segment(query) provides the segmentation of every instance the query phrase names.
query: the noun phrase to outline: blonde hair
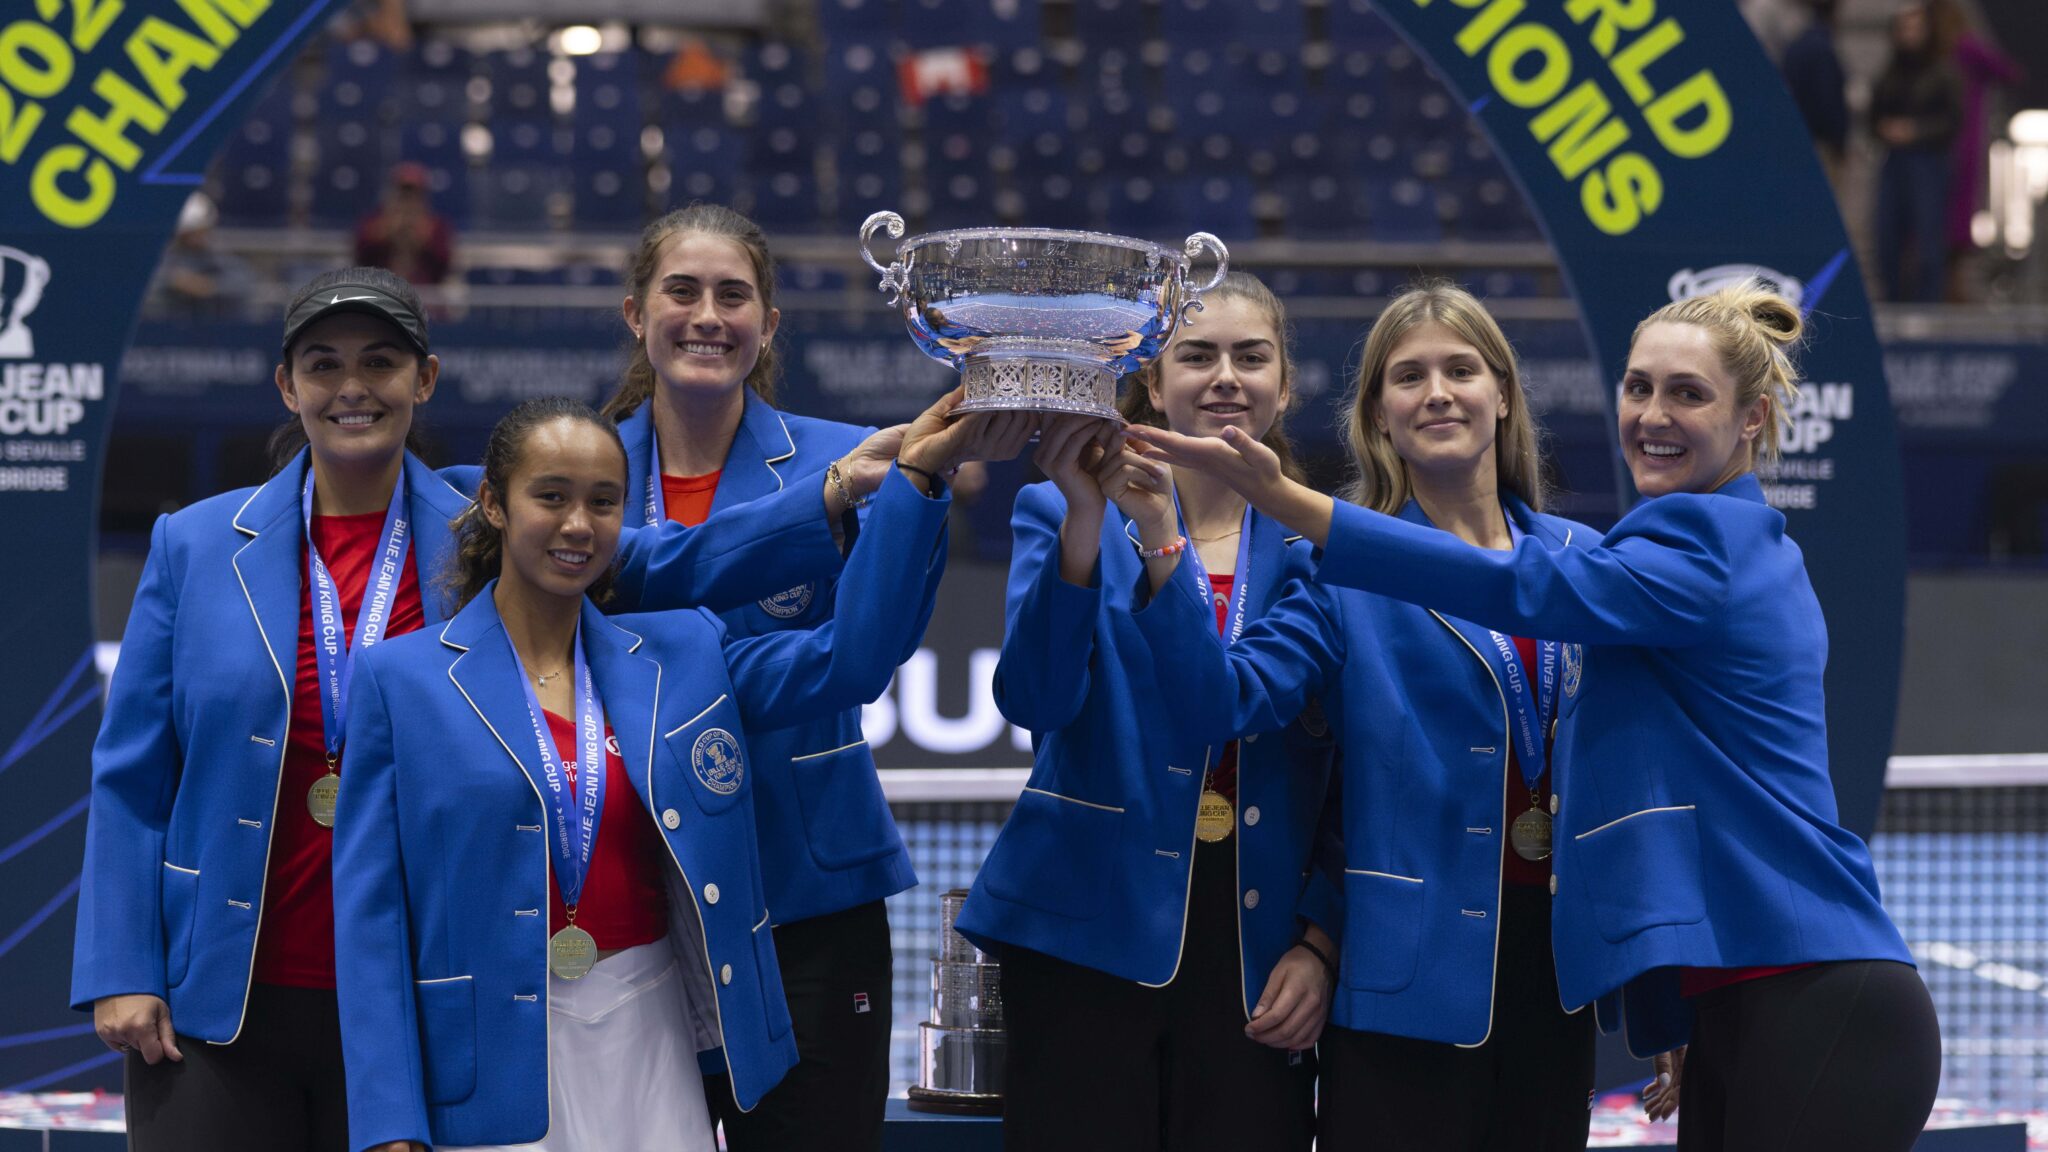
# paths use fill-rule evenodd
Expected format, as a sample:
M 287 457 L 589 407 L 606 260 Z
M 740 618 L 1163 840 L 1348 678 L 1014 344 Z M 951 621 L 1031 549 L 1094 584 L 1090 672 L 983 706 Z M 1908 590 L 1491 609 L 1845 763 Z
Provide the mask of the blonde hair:
M 1751 467 L 1777 462 L 1780 451 L 1781 427 L 1799 393 L 1799 380 L 1789 352 L 1802 340 L 1803 322 L 1798 308 L 1762 279 L 1755 280 L 1663 306 L 1641 322 L 1631 336 L 1631 347 L 1647 327 L 1659 323 L 1690 324 L 1706 332 L 1737 390 L 1735 410 L 1739 414 L 1760 398 L 1767 400 L 1768 409 L 1763 426 L 1751 446 Z
M 1540 427 L 1527 401 L 1516 356 L 1499 325 L 1475 296 L 1447 279 L 1430 278 L 1412 284 L 1391 299 L 1366 336 L 1358 374 L 1345 403 L 1344 428 L 1353 458 L 1353 477 L 1343 493 L 1345 499 L 1383 513 L 1398 514 L 1413 495 L 1406 463 L 1373 414 L 1383 395 L 1386 371 L 1394 349 L 1407 334 L 1428 323 L 1441 324 L 1474 349 L 1495 377 L 1508 410 L 1496 426 L 1494 450 L 1498 486 L 1540 512 L 1545 498 L 1539 462 Z
M 1272 327 L 1279 347 L 1282 406 L 1261 442 L 1279 457 L 1285 476 L 1306 484 L 1306 474 L 1299 464 L 1284 426 L 1287 416 L 1297 404 L 1291 332 L 1282 302 L 1263 281 L 1249 273 L 1233 271 L 1216 287 L 1203 294 L 1204 300 L 1239 299 L 1259 310 Z M 1165 428 L 1165 417 L 1153 406 L 1150 397 L 1151 386 L 1158 381 L 1165 351 L 1144 365 L 1131 378 L 1118 401 L 1119 412 L 1127 422 Z

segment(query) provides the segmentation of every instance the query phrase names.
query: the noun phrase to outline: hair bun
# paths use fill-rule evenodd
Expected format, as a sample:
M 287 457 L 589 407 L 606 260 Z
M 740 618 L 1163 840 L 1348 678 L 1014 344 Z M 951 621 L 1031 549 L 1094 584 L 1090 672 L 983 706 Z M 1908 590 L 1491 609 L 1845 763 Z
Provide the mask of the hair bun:
M 1792 345 L 1800 339 L 1804 324 L 1798 307 L 1764 281 L 1758 280 L 1738 290 L 1738 305 L 1766 339 L 1781 347 Z

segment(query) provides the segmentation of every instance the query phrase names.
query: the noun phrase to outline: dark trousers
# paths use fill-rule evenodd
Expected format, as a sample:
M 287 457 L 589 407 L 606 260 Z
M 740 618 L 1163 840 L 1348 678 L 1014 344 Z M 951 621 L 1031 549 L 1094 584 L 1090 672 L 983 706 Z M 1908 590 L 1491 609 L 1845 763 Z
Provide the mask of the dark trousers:
M 1895 149 L 1888 154 L 1880 171 L 1876 213 L 1876 233 L 1880 270 L 1889 299 L 1901 302 L 1937 303 L 1944 299 L 1947 261 L 1946 208 L 1951 175 L 1950 160 L 1946 150 L 1935 152 Z M 1905 261 L 1910 250 L 1913 262 L 1909 275 Z
M 1937 1020 L 1929 994 L 1915 969 L 1889 960 L 1826 964 L 1717 989 L 1694 999 L 1695 1023 L 1681 1081 L 1678 1148 L 1690 1152 L 1907 1152 L 1919 1137 L 1934 1100 L 1941 1060 Z
M 1004 1135 L 1005 1152 L 1242 1152 L 1306 1152 L 1313 1136 L 1315 1054 L 1279 1051 L 1248 1039 L 1239 945 L 1234 841 L 1226 840 L 1197 850 L 1180 968 L 1167 987 L 1152 988 L 1022 948 L 1003 950 L 1002 977 L 1008 1034 Z
M 221 1046 L 179 1035 L 182 1062 L 165 1059 L 151 1067 L 136 1053 L 127 1054 L 124 1070 L 129 1147 L 134 1152 L 348 1152 L 347 1112 L 336 992 L 257 984 L 251 986 L 244 1027 L 232 1044 Z
M 1479 1047 L 1463 1048 L 1451 1044 L 1334 1027 L 1326 1028 L 1319 1046 L 1323 1072 L 1318 1152 L 1575 1152 L 1587 1146 L 1594 1075 L 1596 1028 L 1591 1007 L 1567 1015 L 1559 1003 L 1550 934 L 1551 898 L 1544 888 L 1503 886 L 1491 1035 Z
M 706 1077 L 705 1086 L 714 1117 L 722 1127 L 729 1152 L 814 1152 L 819 1149 L 876 1152 L 881 1148 L 883 1116 L 888 1089 L 888 1054 L 891 1022 L 893 958 L 885 903 L 878 901 L 774 928 L 776 951 L 800 1057 L 798 1064 L 750 1112 L 741 1113 L 734 1102 L 729 1076 Z

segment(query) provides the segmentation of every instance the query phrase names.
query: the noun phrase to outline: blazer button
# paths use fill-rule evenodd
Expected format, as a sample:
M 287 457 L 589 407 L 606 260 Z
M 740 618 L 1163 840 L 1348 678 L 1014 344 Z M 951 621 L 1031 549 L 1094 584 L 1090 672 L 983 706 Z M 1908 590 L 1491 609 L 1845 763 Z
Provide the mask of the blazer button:
M 1256 806 L 1248 806 L 1244 812 L 1244 821 L 1247 826 L 1255 826 L 1259 823 L 1260 817 L 1260 809 Z
M 1255 889 L 1250 889 L 1244 895 L 1243 900 L 1244 906 L 1248 909 L 1254 909 L 1258 906 L 1260 899 L 1259 892 Z
M 1258 734 L 1255 733 L 1244 735 L 1243 740 L 1246 744 L 1255 743 L 1258 738 Z
M 706 903 L 714 905 L 718 903 L 720 896 L 719 887 L 714 883 L 709 883 L 704 886 L 703 895 Z
M 1553 816 L 1558 814 L 1560 806 L 1560 799 L 1559 794 L 1553 792 L 1550 802 L 1550 811 Z
M 665 809 L 661 817 L 664 827 L 670 830 L 674 830 L 678 828 L 681 822 L 679 814 L 674 808 Z
M 720 970 L 720 980 L 722 985 L 730 985 L 732 978 L 732 969 L 730 964 L 724 964 Z
M 1557 895 L 1558 887 L 1558 879 L 1554 872 L 1550 877 L 1548 883 L 1549 893 L 1553 896 Z

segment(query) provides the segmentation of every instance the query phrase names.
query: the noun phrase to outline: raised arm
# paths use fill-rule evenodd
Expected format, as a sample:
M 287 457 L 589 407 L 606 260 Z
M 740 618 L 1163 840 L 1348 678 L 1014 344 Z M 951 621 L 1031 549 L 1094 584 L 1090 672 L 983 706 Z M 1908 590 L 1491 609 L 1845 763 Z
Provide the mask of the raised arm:
M 1675 647 L 1691 644 L 1703 635 L 1727 598 L 1732 572 L 1726 531 L 1708 507 L 1718 497 L 1677 494 L 1659 498 L 1629 516 L 1597 547 L 1553 549 L 1527 536 L 1508 552 L 1471 548 L 1450 535 L 1349 504 L 1337 504 L 1316 580 L 1358 588 L 1433 608 L 1505 632 L 1580 643 Z
M 1277 604 L 1248 626 L 1237 642 L 1226 649 L 1216 633 L 1214 607 L 1184 569 L 1133 616 L 1149 643 L 1163 695 L 1176 703 L 1175 725 L 1192 739 L 1213 743 L 1280 729 L 1299 715 L 1310 696 L 1321 693 L 1343 663 L 1346 647 L 1334 600 L 1328 591 L 1300 579 L 1291 580 Z
M 783 727 L 829 715 L 874 700 L 885 691 L 902 652 L 917 642 L 946 556 L 940 544 L 950 498 L 925 496 L 900 472 L 885 479 L 840 580 L 835 618 L 816 628 L 736 638 L 724 633 L 723 651 L 744 723 L 763 728 Z
M 1094 650 L 1094 632 L 1103 604 L 1098 545 L 1084 584 L 1072 582 L 1063 574 L 1063 533 L 1089 532 L 1089 516 L 1070 517 L 1066 502 L 1052 485 L 1034 485 L 1020 491 L 1012 514 L 1013 550 L 1007 588 L 1004 638 L 993 682 L 994 699 L 1008 721 L 1035 732 L 1053 732 L 1071 723 L 1080 712 L 1088 694 Z M 1102 513 L 1096 510 L 1092 527 L 1099 542 Z
M 333 896 L 335 911 L 337 992 L 340 1006 L 350 1142 L 358 1150 L 402 1140 L 425 1142 L 430 1138 L 415 1000 L 409 924 L 399 837 L 398 782 L 389 706 L 375 669 L 383 650 L 373 650 L 356 663 L 347 724 L 347 760 L 341 783 L 334 834 Z
M 1271 450 L 1231 428 L 1217 438 L 1186 438 L 1163 430 L 1133 427 L 1126 433 L 1151 455 L 1219 477 L 1268 515 L 1324 549 L 1315 579 L 1430 607 L 1501 631 L 1574 642 L 1675 647 L 1691 643 L 1703 634 L 1727 598 L 1733 569 L 1726 526 L 1713 514 L 1713 501 L 1727 498 L 1683 493 L 1660 497 L 1631 512 L 1596 548 L 1551 550 L 1539 541 L 1526 538 L 1510 551 L 1476 550 L 1451 535 L 1332 499 L 1284 477 Z

